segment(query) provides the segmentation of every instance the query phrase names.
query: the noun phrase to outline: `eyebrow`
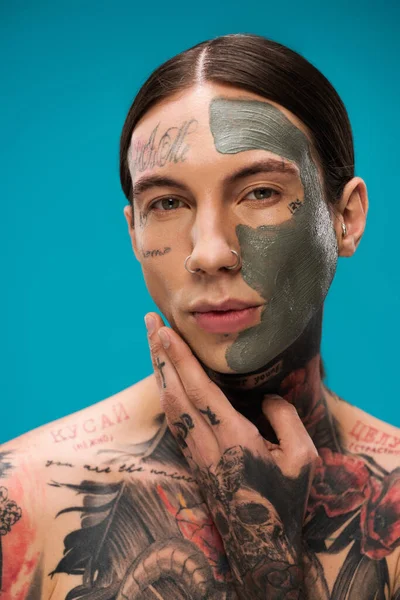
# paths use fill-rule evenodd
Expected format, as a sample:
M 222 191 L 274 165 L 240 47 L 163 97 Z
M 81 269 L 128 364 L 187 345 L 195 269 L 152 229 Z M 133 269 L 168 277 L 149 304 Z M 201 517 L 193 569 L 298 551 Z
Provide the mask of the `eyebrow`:
M 270 158 L 268 159 L 263 159 L 243 168 L 239 169 L 233 173 L 224 180 L 224 184 L 234 184 L 239 180 L 246 177 L 262 173 L 269 173 L 273 172 L 278 173 L 283 173 L 293 175 L 299 177 L 299 170 L 295 164 L 286 162 L 283 159 L 281 160 Z
M 224 186 L 236 184 L 241 179 L 254 175 L 265 173 L 282 173 L 299 177 L 299 171 L 295 164 L 271 158 L 255 162 L 248 166 L 239 169 L 226 177 L 223 181 Z M 181 182 L 171 177 L 155 175 L 145 175 L 138 179 L 132 188 L 132 193 L 133 199 L 149 189 L 155 187 L 173 187 L 186 192 L 190 191 L 189 187 Z
M 132 188 L 132 194 L 133 198 L 143 193 L 149 189 L 155 187 L 173 187 L 188 192 L 189 190 L 188 186 L 170 177 L 154 175 L 140 177 Z

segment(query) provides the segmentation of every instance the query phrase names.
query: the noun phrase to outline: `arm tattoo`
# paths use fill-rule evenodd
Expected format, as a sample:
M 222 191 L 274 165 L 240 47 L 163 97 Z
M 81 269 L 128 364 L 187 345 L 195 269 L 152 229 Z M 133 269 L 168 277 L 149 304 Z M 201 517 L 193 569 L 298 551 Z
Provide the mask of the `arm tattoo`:
M 2 555 L 2 539 L 11 532 L 11 528 L 21 519 L 22 511 L 15 501 L 9 498 L 9 493 L 7 488 L 0 484 L 0 593 L 2 589 L 3 572 Z M 11 471 L 12 465 L 9 459 L 11 452 L 0 452 L 0 478 L 4 478 L 8 476 L 9 472 Z

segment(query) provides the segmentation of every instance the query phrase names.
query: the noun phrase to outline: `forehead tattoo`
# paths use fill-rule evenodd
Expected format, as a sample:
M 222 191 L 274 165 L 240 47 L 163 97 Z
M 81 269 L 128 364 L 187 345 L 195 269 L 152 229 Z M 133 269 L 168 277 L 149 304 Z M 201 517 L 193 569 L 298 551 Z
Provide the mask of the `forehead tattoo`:
M 178 126 L 172 126 L 165 129 L 160 128 L 160 123 L 153 129 L 148 139 L 134 138 L 131 143 L 128 153 L 128 163 L 131 174 L 132 181 L 134 181 L 137 172 L 141 172 L 156 167 L 163 167 L 169 163 L 175 163 L 184 162 L 188 151 L 190 147 L 188 140 L 191 134 L 195 132 L 198 125 L 198 120 L 192 119 L 185 121 Z
M 304 191 L 304 205 L 280 225 L 265 225 L 255 229 L 244 225 L 238 225 L 236 231 L 241 249 L 242 261 L 242 275 L 246 283 L 260 294 L 266 301 L 260 324 L 241 332 L 226 353 L 227 364 L 234 372 L 243 373 L 258 369 L 267 364 L 296 340 L 317 310 L 321 307 L 335 273 L 338 255 L 337 240 L 327 205 L 324 199 L 317 168 L 312 158 L 308 138 L 280 110 L 267 102 L 217 98 L 211 101 L 209 112 L 210 126 L 216 150 L 223 154 L 234 154 L 251 150 L 267 150 L 295 163 L 299 169 Z

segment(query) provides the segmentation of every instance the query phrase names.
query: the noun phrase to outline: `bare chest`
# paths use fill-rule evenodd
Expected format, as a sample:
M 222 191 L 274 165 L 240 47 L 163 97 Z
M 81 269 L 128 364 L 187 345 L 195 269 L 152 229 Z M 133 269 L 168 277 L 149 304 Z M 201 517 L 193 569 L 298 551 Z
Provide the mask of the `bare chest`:
M 99 596 L 102 600 L 145 599 L 220 599 L 237 597 L 222 538 L 215 525 L 199 488 L 184 464 L 179 462 L 126 460 L 95 468 L 78 484 L 63 483 L 59 488 L 66 506 L 56 518 L 58 524 L 62 523 L 63 534 L 53 555 L 53 564 L 50 576 L 57 582 L 51 600 L 65 599 L 68 593 Z M 303 532 L 305 582 L 310 599 L 347 598 L 367 598 L 373 588 L 378 595 L 389 592 L 390 565 L 386 559 L 383 542 L 369 550 L 366 528 L 368 518 L 365 487 L 371 484 L 352 478 L 353 486 L 343 490 L 343 470 L 328 474 L 331 487 L 323 486 L 317 475 Z M 236 513 L 232 518 L 225 536 L 235 536 L 248 546 L 255 545 L 263 530 L 272 526 L 247 517 L 243 522 Z

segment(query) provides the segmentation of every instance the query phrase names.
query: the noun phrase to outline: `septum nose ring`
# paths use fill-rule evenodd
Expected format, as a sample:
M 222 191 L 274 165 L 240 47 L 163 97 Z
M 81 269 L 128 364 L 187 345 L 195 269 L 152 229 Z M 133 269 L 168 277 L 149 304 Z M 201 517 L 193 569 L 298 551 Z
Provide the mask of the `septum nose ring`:
M 234 270 L 238 268 L 241 264 L 241 258 L 238 253 L 234 250 L 229 250 L 236 256 L 236 261 L 234 265 L 223 267 L 229 270 Z M 189 273 L 194 274 L 200 271 L 202 269 L 198 268 L 194 270 L 193 270 L 188 267 L 188 262 L 191 257 L 191 255 L 190 255 L 185 259 L 184 266 L 185 268 Z

